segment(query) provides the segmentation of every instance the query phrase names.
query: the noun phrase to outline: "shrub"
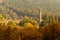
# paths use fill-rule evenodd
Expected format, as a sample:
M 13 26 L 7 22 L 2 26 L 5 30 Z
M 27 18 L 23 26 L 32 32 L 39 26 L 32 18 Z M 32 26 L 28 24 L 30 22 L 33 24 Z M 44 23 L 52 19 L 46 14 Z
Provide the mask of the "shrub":
M 7 29 L 5 24 L 1 24 L 3 25 L 0 25 L 0 40 L 5 40 L 5 37 L 4 37 L 6 29 Z
M 24 26 L 25 29 L 29 28 L 33 28 L 33 25 L 30 23 L 25 23 Z
M 51 40 L 60 39 L 59 36 L 60 38 L 60 32 L 59 34 L 60 29 L 59 26 L 60 28 L 59 23 L 52 23 L 48 25 L 44 28 L 44 32 L 43 32 L 45 36 L 45 40 Z
M 5 32 L 5 33 L 4 37 L 5 35 L 5 40 L 19 40 L 19 36 L 21 40 L 20 33 L 20 31 L 17 27 L 11 28 L 9 25 L 8 28 Z
M 39 19 L 37 18 L 32 19 L 35 20 L 39 23 Z
M 19 25 L 22 26 L 26 23 L 30 22 L 29 17 L 25 16 L 22 20 L 22 21 L 19 22 Z
M 39 27 L 39 25 L 37 21 L 36 20 L 32 20 L 31 23 L 33 25 L 33 29 L 38 29 Z
M 0 14 L 0 20 L 2 21 L 4 18 L 2 14 Z
M 20 21 L 19 24 L 21 26 L 23 26 L 25 22 L 24 21 Z
M 40 21 L 42 22 L 38 24 L 41 26 L 45 26 L 46 25 L 45 21 Z
M 39 30 L 39 26 L 40 25 L 37 24 L 33 25 L 33 28 L 37 30 L 38 28 Z
M 37 24 L 39 23 L 35 20 L 32 20 L 29 22 L 33 24 L 31 25 Z
M 13 21 L 10 21 L 6 24 L 9 26 L 17 26 L 17 23 Z

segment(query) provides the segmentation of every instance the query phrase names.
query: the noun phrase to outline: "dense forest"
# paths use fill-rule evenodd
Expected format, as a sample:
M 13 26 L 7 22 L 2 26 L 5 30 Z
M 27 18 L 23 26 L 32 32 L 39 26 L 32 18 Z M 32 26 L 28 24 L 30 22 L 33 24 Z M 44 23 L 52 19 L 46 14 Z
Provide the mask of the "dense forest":
M 48 0 L 50 1 L 46 0 L 45 1 L 43 0 L 36 0 L 38 1 L 34 0 L 16 0 L 18 1 L 14 0 L 5 0 L 4 2 L 0 4 L 0 13 L 2 13 L 5 18 L 7 18 L 18 19 L 22 16 L 26 16 L 27 15 L 33 17 L 39 17 L 40 10 L 43 10 L 41 11 L 45 14 L 46 13 L 50 14 L 54 14 L 58 13 L 58 16 L 59 14 L 60 10 L 59 12 L 60 8 L 59 2 L 60 4 L 60 2 L 55 0 Z M 4 16 L 4 14 L 5 14 L 5 15 Z
M 60 11 L 60 1 L 58 0 L 59 1 L 55 0 L 0 0 L 0 40 L 60 40 L 60 13 L 59 15 Z M 42 21 L 40 20 L 43 19 Z M 41 14 L 43 15 L 40 15 Z

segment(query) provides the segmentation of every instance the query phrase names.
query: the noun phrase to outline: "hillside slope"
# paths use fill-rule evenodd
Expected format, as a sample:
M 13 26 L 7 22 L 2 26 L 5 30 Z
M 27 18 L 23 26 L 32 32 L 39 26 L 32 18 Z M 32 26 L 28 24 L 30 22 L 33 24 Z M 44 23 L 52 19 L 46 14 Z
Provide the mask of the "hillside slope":
M 59 0 L 5 0 L 5 2 L 1 4 L 0 4 L 0 13 L 2 13 L 4 15 L 5 18 L 7 17 L 7 18 L 12 18 L 12 19 L 15 19 L 15 18 L 17 19 L 20 18 L 21 14 L 23 17 L 24 15 L 28 15 L 28 16 L 36 16 L 37 17 L 39 15 L 39 11 L 38 10 L 43 10 L 45 13 L 58 13 L 59 14 L 60 13 L 60 1 Z M 37 13 L 38 13 L 38 14 Z M 37 14 L 37 15 L 36 14 Z

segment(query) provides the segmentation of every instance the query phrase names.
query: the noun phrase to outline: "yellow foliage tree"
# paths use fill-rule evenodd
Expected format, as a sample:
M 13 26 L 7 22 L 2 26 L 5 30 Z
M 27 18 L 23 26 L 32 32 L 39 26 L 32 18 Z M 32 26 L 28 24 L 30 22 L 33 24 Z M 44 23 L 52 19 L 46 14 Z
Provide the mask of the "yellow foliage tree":
M 24 28 L 27 28 L 25 29 L 29 28 L 33 28 L 33 25 L 30 23 L 26 23 L 24 24 Z
M 7 24 L 7 26 L 9 26 L 13 28 L 15 28 L 17 25 L 17 23 L 13 21 L 9 21 Z
M 34 20 L 33 24 L 33 28 L 39 28 L 39 26 L 38 22 Z
M 35 20 L 31 20 L 31 22 L 34 26 L 34 24 L 38 24 L 39 23 Z
M 4 18 L 2 14 L 0 12 L 0 23 L 3 23 Z
M 28 16 L 24 16 L 24 19 L 29 19 L 29 17 Z

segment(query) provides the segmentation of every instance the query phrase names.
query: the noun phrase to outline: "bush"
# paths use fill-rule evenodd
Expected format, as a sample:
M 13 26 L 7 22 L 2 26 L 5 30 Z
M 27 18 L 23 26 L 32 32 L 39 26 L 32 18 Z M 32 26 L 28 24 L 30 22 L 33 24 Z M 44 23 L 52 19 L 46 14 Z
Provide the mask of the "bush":
M 23 20 L 19 22 L 19 25 L 22 26 L 26 23 L 31 23 L 33 25 L 38 24 L 38 19 L 37 18 L 33 19 L 30 18 L 26 16 L 22 19 Z
M 43 37 L 45 37 L 44 40 L 54 40 L 58 39 L 59 40 L 60 38 L 59 39 L 60 35 L 60 32 L 59 34 L 60 28 L 59 24 L 60 25 L 59 23 L 52 23 L 50 24 L 45 27 L 44 28 L 43 30 L 45 31 L 43 32 L 45 36 Z
M 36 25 L 33 25 L 33 28 L 37 30 L 38 29 L 40 28 L 38 24 L 34 24 Z
M 39 23 L 35 20 L 31 20 L 30 22 L 32 25 L 37 24 Z
M 5 32 L 7 28 L 5 24 L 1 24 L 3 25 L 0 25 L 0 40 L 5 40 L 5 35 L 4 37 L 5 33 Z
M 2 14 L 0 12 L 0 20 L 2 21 L 4 18 Z
M 47 24 L 43 21 L 40 21 L 42 22 L 38 24 L 41 26 L 45 26 Z
M 24 21 L 20 21 L 19 24 L 21 26 L 23 26 L 25 22 Z
M 19 25 L 22 26 L 26 23 L 30 22 L 29 17 L 25 16 L 22 20 L 22 21 L 19 22 Z
M 25 29 L 29 28 L 33 28 L 33 25 L 30 23 L 25 23 L 24 26 Z
M 43 40 L 43 34 L 42 33 L 32 29 L 28 29 L 28 30 L 25 29 L 24 31 L 23 40 Z
M 60 40 L 60 23 L 52 23 L 40 28 L 39 30 L 35 29 L 37 30 L 34 30 L 34 27 L 38 27 L 38 24 L 36 23 L 35 22 L 33 26 L 29 21 L 29 23 L 25 23 L 23 26 L 25 27 L 21 27 L 9 26 L 5 25 L 5 23 L 1 23 L 0 26 L 0 40 L 19 40 L 20 37 L 20 39 L 23 38 L 21 39 L 32 40 L 37 40 L 35 39 L 40 40 Z M 13 28 L 12 29 L 12 27 L 13 27 Z
M 32 19 L 35 20 L 39 23 L 39 19 L 37 18 Z
M 21 40 L 20 34 L 20 30 L 16 27 L 12 28 L 9 26 L 7 30 L 6 30 L 4 34 L 5 34 L 5 40 L 19 40 L 19 36 Z
M 39 27 L 39 25 L 37 21 L 35 20 L 31 20 L 31 24 L 33 25 L 33 29 L 38 29 Z
M 9 26 L 17 26 L 17 23 L 13 21 L 10 21 L 6 24 Z

